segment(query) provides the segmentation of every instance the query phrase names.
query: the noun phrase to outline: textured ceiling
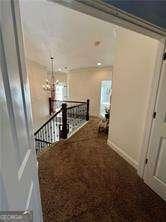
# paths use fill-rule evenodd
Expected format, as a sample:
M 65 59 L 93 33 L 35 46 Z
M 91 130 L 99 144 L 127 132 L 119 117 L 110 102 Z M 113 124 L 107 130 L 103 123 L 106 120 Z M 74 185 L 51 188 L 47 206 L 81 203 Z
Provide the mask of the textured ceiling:
M 116 42 L 116 26 L 88 15 L 83 14 L 55 3 L 44 0 L 21 0 L 21 11 L 24 35 L 26 50 L 26 55 L 28 59 L 35 61 L 50 68 L 49 61 L 50 56 L 54 56 L 55 60 L 55 70 L 62 69 L 62 71 L 66 71 L 68 69 L 72 69 L 92 67 L 96 66 L 97 62 L 101 62 L 103 66 L 112 66 Z M 100 45 L 95 46 L 95 41 L 100 41 Z

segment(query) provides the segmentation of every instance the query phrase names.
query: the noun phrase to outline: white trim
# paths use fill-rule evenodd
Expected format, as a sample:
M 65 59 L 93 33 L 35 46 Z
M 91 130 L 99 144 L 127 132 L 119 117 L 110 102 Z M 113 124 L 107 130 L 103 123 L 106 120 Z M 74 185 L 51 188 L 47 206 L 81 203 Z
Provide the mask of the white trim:
M 28 196 L 26 204 L 26 206 L 25 210 L 27 211 L 29 209 L 30 203 L 32 197 L 32 193 L 34 185 L 33 181 L 31 180 L 30 188 L 29 189 Z
M 30 157 L 31 149 L 28 149 L 22 162 L 20 167 L 18 171 L 18 177 L 19 181 L 20 181 L 23 174 L 25 168 Z
M 72 69 L 71 68 L 70 73 L 73 73 L 81 71 L 95 71 L 108 69 L 108 70 L 112 71 L 113 67 L 112 65 L 108 66 L 100 66 L 102 67 L 93 66 L 84 68 L 80 68 Z
M 90 121 L 86 121 L 86 122 L 76 129 L 77 130 L 72 131 L 72 132 L 66 140 L 68 139 L 78 131 Z
M 130 164 L 136 169 L 138 168 L 138 163 L 131 157 L 126 153 L 119 147 L 112 142 L 108 139 L 107 142 L 108 145 L 117 153 Z

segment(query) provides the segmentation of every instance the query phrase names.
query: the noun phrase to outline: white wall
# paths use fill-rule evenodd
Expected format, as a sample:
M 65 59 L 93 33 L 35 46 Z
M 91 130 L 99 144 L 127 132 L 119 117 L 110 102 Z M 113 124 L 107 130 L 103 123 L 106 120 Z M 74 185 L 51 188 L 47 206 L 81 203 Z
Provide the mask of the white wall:
M 50 95 L 49 92 L 44 91 L 42 87 L 45 82 L 46 77 L 46 73 L 47 71 L 44 66 L 42 66 L 35 62 L 29 61 L 27 59 L 27 69 L 30 87 L 31 98 L 32 106 L 33 123 L 34 127 L 35 130 L 39 128 L 49 117 L 49 104 L 48 99 Z
M 130 31 L 126 29 L 119 28 L 117 35 L 117 49 L 115 57 L 114 69 L 113 76 L 112 107 L 112 113 L 111 117 L 109 134 L 108 139 L 108 143 L 117 151 L 131 163 L 135 166 L 137 166 L 142 139 L 144 126 L 150 93 L 150 89 L 152 80 L 154 73 L 154 68 L 158 44 L 158 41 L 144 36 L 140 34 Z
M 112 78 L 112 69 L 113 68 L 109 67 L 107 68 L 94 68 L 84 69 L 74 70 L 68 73 L 69 94 L 70 100 L 83 101 L 87 101 L 85 100 L 90 99 L 90 115 L 97 116 L 99 116 L 100 106 L 100 93 L 101 81 L 104 80 L 111 80 Z

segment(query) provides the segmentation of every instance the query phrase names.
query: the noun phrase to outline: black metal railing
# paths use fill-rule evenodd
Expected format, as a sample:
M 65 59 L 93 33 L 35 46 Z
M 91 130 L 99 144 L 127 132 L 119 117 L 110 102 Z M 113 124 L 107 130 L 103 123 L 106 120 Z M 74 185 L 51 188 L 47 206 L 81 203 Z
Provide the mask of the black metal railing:
M 40 139 L 35 138 L 35 142 L 36 150 L 41 150 L 43 147 L 50 146 L 52 143 L 45 141 L 44 141 Z
M 40 150 L 42 148 L 46 146 L 50 146 L 51 144 L 57 142 L 55 141 L 59 141 L 60 137 L 60 126 L 62 123 L 62 110 L 60 110 L 57 112 L 46 122 L 36 131 L 34 135 L 35 135 L 35 144 L 36 150 Z
M 51 100 L 51 98 L 49 98 L 49 102 L 50 108 L 49 107 L 50 111 L 50 115 L 56 112 L 60 109 L 62 108 L 62 104 L 64 103 L 66 104 L 68 108 L 73 106 L 82 104 L 86 104 L 86 102 L 73 101 L 72 99 L 72 101 L 68 100 Z
M 88 117 L 90 115 L 87 115 L 87 103 L 81 103 L 83 104 L 76 105 L 68 108 L 67 111 L 67 124 L 69 127 L 69 135 L 78 128 L 88 120 L 89 120 Z
M 53 116 L 37 130 L 34 135 L 35 135 L 35 142 L 36 150 L 38 151 L 45 147 L 49 146 L 53 143 L 54 143 L 62 139 L 66 139 L 76 130 L 80 127 L 87 121 L 89 120 L 89 100 L 85 101 L 87 102 L 69 101 L 58 101 L 61 106 L 59 106 L 58 111 L 51 115 Z M 53 101 L 51 101 L 51 104 L 56 101 L 57 103 L 57 100 Z

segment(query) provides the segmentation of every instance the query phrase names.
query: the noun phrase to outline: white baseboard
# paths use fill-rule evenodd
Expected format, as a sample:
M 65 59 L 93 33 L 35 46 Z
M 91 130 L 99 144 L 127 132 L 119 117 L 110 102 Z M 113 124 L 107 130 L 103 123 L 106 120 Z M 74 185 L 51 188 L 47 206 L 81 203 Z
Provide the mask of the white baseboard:
M 84 123 L 79 127 L 77 129 L 73 131 L 72 132 L 67 139 L 69 138 L 82 128 L 84 126 L 89 122 L 87 121 Z
M 136 169 L 138 169 L 138 163 L 131 157 L 127 154 L 119 147 L 113 143 L 109 140 L 107 140 L 107 144 L 116 152 L 130 164 Z

